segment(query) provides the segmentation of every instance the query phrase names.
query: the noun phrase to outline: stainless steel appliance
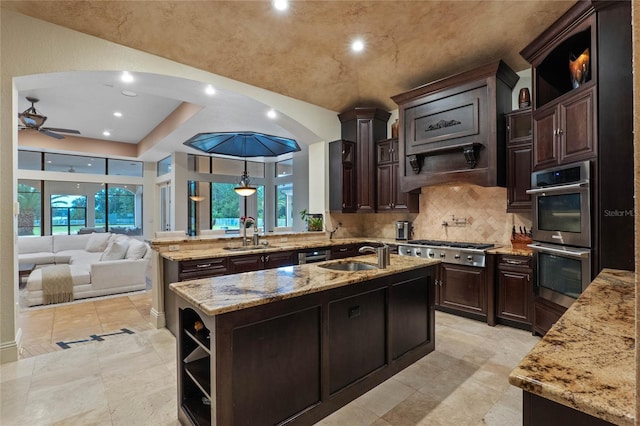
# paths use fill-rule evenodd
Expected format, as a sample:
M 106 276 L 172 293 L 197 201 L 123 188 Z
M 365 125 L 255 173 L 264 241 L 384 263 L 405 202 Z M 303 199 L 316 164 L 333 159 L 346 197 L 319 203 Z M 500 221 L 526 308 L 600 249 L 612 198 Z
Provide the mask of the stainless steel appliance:
M 580 248 L 541 243 L 536 242 L 528 246 L 533 249 L 534 269 L 534 282 L 536 286 L 536 293 L 540 296 L 557 304 L 568 308 L 591 282 L 591 250 L 587 248 Z
M 533 207 L 533 216 L 532 239 L 541 242 L 591 248 L 591 224 L 589 178 L 590 176 L 589 161 L 584 161 L 532 173 L 531 183 L 533 188 L 526 192 L 532 195 Z
M 479 267 L 485 267 L 486 249 L 494 247 L 495 244 L 459 242 L 454 242 L 435 240 L 411 240 L 404 244 L 398 245 L 398 255 L 411 256 L 439 259 L 446 263 L 458 264 Z
M 398 221 L 394 224 L 396 224 L 396 240 L 409 240 L 411 231 L 411 223 L 408 221 Z
M 302 264 L 313 263 L 321 262 L 329 259 L 329 249 L 310 249 L 309 250 L 303 251 L 298 253 L 298 264 Z

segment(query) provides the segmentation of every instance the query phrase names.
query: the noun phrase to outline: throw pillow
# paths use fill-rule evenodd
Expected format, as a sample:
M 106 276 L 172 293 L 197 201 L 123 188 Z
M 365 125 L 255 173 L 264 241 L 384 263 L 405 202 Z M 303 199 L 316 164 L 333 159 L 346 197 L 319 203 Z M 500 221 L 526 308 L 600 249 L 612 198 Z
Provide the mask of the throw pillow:
M 111 238 L 111 234 L 107 233 L 92 233 L 89 238 L 84 249 L 89 252 L 103 252 L 106 248 L 110 238 Z
M 102 255 L 100 261 L 114 260 L 120 260 L 124 258 L 129 246 L 127 241 L 118 240 L 114 240 L 109 243 L 109 245 Z
M 143 258 L 146 253 L 147 249 L 147 245 L 143 242 L 135 239 L 130 239 L 128 249 L 126 253 L 126 259 L 135 260 Z

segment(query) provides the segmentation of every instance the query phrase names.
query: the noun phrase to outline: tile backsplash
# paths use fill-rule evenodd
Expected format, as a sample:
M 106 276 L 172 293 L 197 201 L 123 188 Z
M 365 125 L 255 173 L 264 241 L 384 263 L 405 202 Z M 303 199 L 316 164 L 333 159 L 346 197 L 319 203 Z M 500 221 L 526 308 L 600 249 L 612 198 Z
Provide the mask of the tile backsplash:
M 442 240 L 491 243 L 509 245 L 512 227 L 515 225 L 517 229 L 522 226 L 529 230 L 532 222 L 530 214 L 506 213 L 506 188 L 496 187 L 485 187 L 468 184 L 423 187 L 420 196 L 420 214 L 403 213 L 375 214 L 346 214 L 332 213 L 331 218 L 335 227 L 339 221 L 343 226 L 335 233 L 336 237 L 366 237 L 395 238 L 395 220 L 410 220 L 413 224 L 414 230 L 413 239 L 437 239 Z M 446 220 L 449 226 L 442 226 Z M 467 224 L 461 224 L 465 218 Z

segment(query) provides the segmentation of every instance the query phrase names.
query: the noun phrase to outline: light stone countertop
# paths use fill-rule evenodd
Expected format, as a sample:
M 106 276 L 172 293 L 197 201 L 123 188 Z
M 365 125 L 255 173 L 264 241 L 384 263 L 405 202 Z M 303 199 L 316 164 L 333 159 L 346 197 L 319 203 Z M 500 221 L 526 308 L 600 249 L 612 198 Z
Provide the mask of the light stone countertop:
M 633 425 L 635 418 L 635 344 L 634 317 L 635 297 L 634 272 L 604 269 L 543 338 L 509 375 L 510 384 L 529 392 L 617 425 Z
M 270 240 L 269 245 L 265 245 L 264 248 L 245 250 L 230 250 L 223 248 L 226 246 L 237 248 L 241 248 L 241 241 L 238 239 L 225 243 L 222 239 L 223 245 L 215 247 L 181 246 L 181 249 L 177 251 L 165 251 L 159 254 L 165 258 L 172 261 L 185 261 L 234 256 L 257 254 L 285 251 L 310 249 L 338 245 L 370 243 L 380 242 L 388 244 L 398 244 L 397 240 L 385 239 L 363 238 L 349 238 L 331 239 L 325 238 L 323 239 L 311 239 L 307 240 L 299 239 L 283 242 Z
M 487 250 L 487 254 L 493 254 L 512 255 L 525 256 L 530 257 L 533 255 L 533 251 L 530 249 L 520 249 L 514 248 L 510 246 L 503 246 L 492 248 Z
M 354 261 L 376 265 L 377 259 L 374 254 L 310 264 L 285 267 L 174 283 L 169 286 L 177 295 L 200 309 L 206 314 L 211 316 L 322 291 L 438 264 L 441 261 L 407 256 L 391 255 L 391 262 L 388 268 L 359 271 L 336 271 L 323 268 L 318 265 Z

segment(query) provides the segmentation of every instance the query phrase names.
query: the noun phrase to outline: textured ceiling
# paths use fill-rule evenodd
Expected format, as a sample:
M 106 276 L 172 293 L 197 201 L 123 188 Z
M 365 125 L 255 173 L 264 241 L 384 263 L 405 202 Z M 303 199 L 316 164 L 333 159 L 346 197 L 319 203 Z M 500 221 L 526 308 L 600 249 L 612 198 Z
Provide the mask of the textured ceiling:
M 2 1 L 2 7 L 88 34 L 340 112 L 355 106 L 377 106 L 391 111 L 397 107 L 390 97 L 431 81 L 499 59 L 503 60 L 517 71 L 528 68 L 518 52 L 570 7 L 575 1 L 508 0 L 497 1 L 294 1 L 286 13 L 276 13 L 268 1 Z M 354 37 L 362 37 L 366 43 L 366 50 L 357 55 L 350 52 L 349 45 Z

